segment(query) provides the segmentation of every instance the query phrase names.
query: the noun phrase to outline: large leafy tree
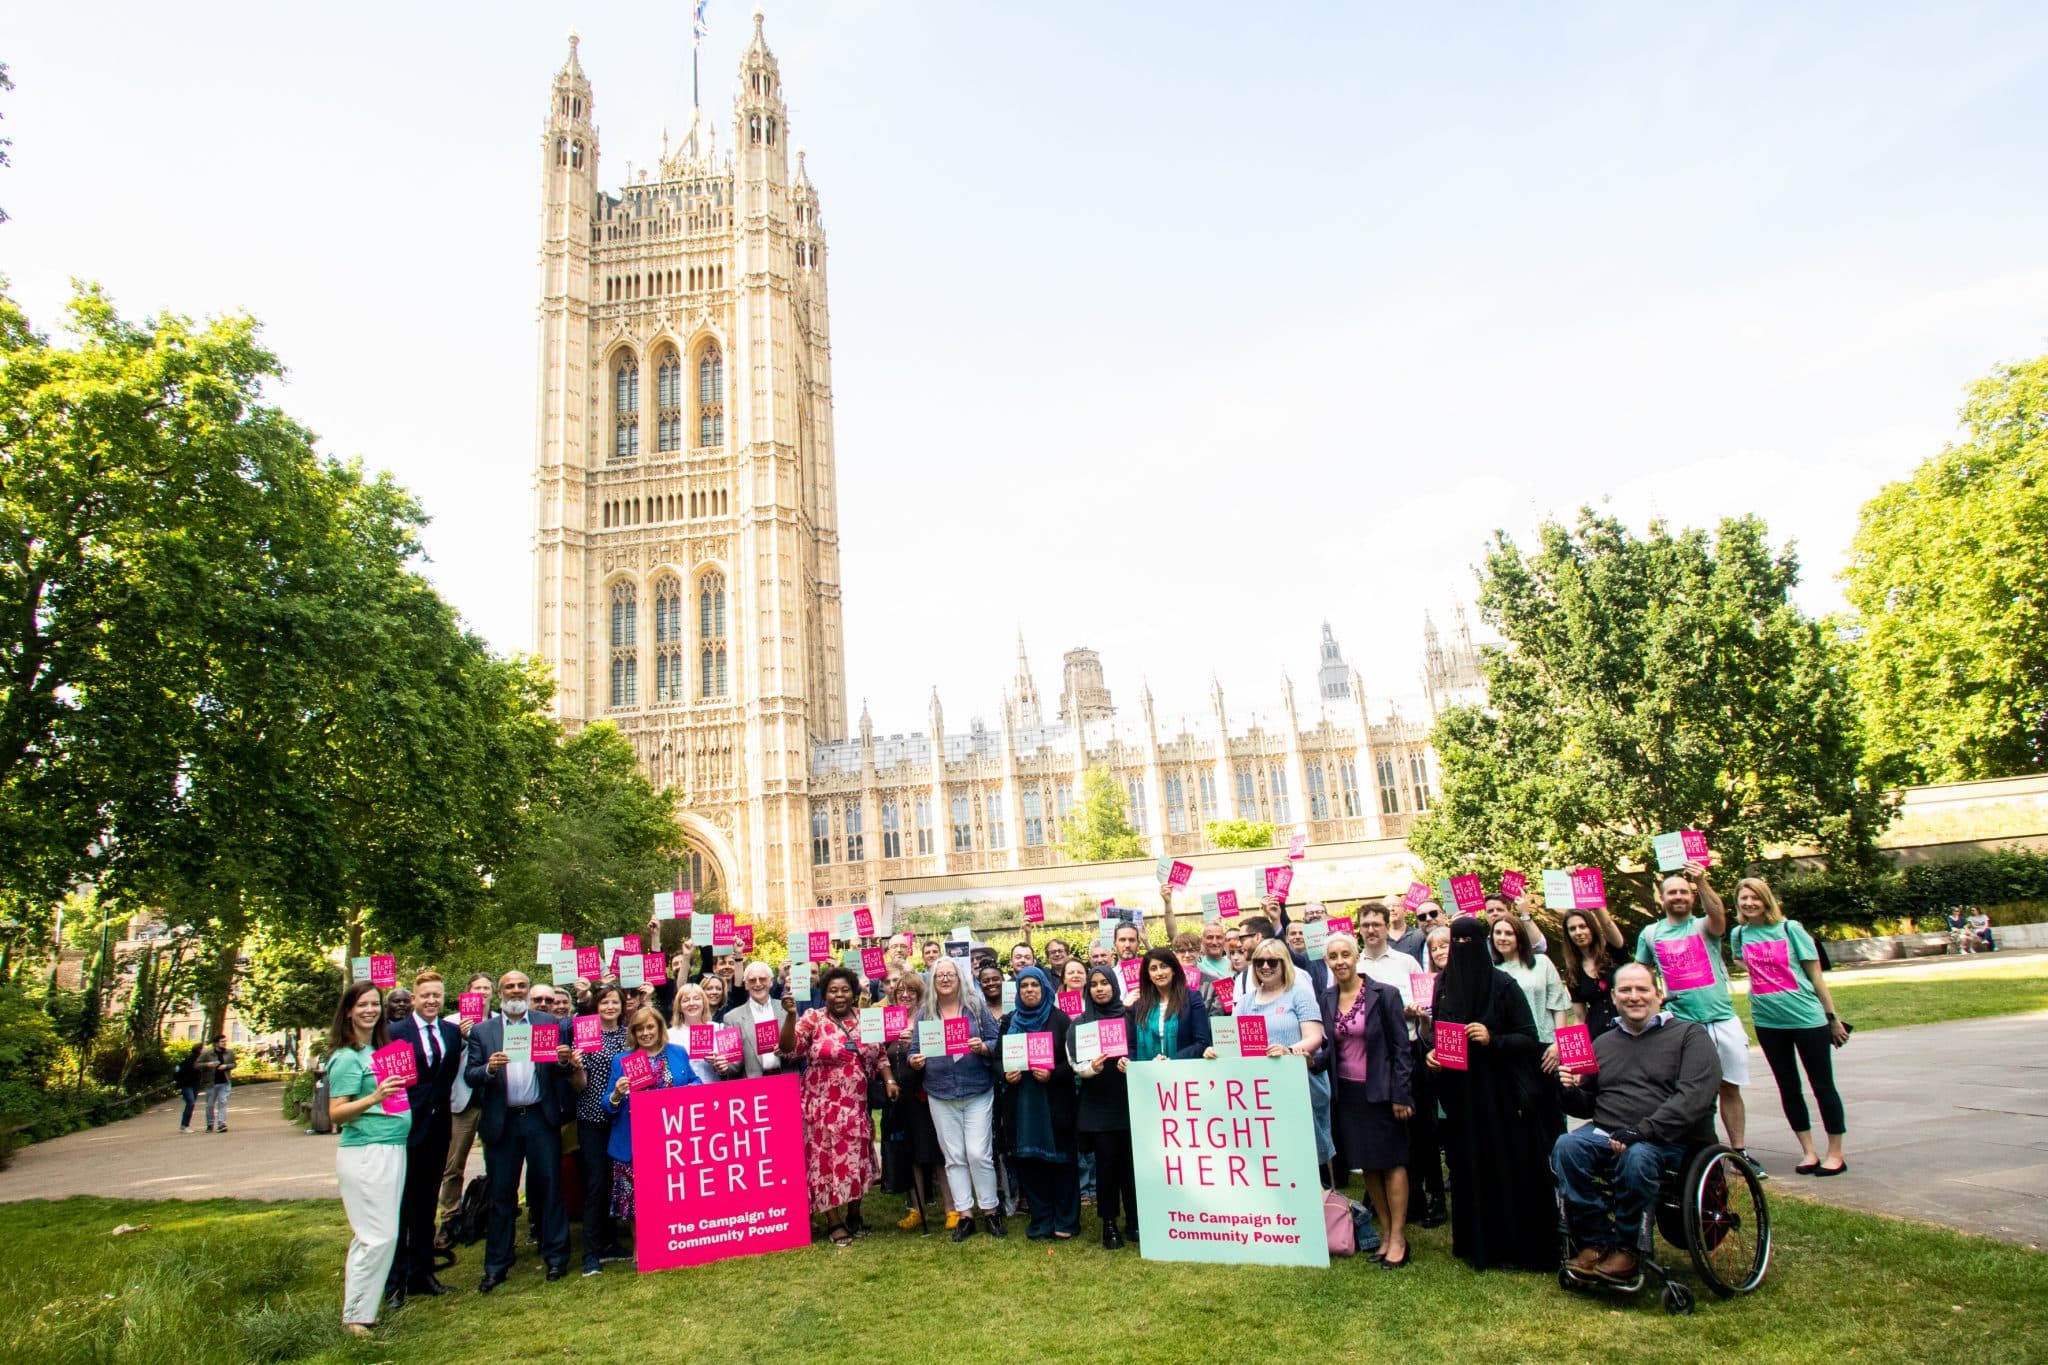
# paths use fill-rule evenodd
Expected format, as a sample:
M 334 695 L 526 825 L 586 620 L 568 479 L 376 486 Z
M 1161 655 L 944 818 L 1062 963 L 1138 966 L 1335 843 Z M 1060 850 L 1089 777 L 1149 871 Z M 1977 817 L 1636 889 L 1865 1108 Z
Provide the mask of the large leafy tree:
M 287 938 L 265 935 L 259 939 L 250 955 L 248 977 L 237 996 L 242 1008 L 259 1031 L 290 1033 L 292 1054 L 297 1054 L 299 1033 L 323 1028 L 330 1023 L 347 980 L 341 968 L 316 948 Z
M 1075 863 L 1140 858 L 1147 856 L 1144 841 L 1130 823 L 1126 811 L 1126 797 L 1107 768 L 1098 766 L 1088 769 L 1083 778 L 1081 798 L 1061 826 L 1059 847 L 1062 855 Z
M 1442 795 L 1409 835 L 1411 846 L 1440 871 L 1494 873 L 1502 867 L 1652 866 L 1651 837 L 1680 828 L 1703 829 L 1725 866 L 1755 860 L 1773 845 L 1816 844 L 1835 857 L 1864 857 L 1883 816 L 1879 800 L 1859 780 L 1860 754 L 1852 700 L 1823 630 L 1790 602 L 1798 567 L 1790 549 L 1774 553 L 1757 518 L 1726 519 L 1716 535 L 1654 524 L 1639 538 L 1617 521 L 1585 508 L 1572 528 L 1546 523 L 1530 552 L 1498 532 L 1480 574 L 1480 615 L 1506 642 L 1483 656 L 1488 703 L 1445 711 L 1432 734 L 1444 770 Z
M 1858 641 L 1851 655 L 1873 773 L 1887 783 L 1964 780 L 2048 771 L 2048 356 L 2000 368 L 1974 386 L 1961 414 L 1968 435 L 1865 503 L 1844 581 Z

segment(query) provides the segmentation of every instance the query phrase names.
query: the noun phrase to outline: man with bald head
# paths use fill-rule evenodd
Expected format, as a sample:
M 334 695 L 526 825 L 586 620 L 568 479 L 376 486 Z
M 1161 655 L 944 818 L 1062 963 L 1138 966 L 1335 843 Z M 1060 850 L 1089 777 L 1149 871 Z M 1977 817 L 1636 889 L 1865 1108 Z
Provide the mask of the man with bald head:
M 1714 1109 L 1722 1075 L 1714 1041 L 1706 1028 L 1666 1013 L 1660 984 L 1650 968 L 1633 962 L 1616 971 L 1612 994 L 1619 1022 L 1593 1042 L 1598 1069 L 1593 1073 L 1559 1072 L 1565 1111 L 1593 1121 L 1556 1140 L 1550 1161 L 1577 1249 L 1567 1268 L 1580 1276 L 1619 1281 L 1631 1279 L 1638 1267 L 1638 1246 L 1644 1218 L 1653 1212 L 1661 1177 L 1679 1163 L 1686 1143 L 1712 1143 Z

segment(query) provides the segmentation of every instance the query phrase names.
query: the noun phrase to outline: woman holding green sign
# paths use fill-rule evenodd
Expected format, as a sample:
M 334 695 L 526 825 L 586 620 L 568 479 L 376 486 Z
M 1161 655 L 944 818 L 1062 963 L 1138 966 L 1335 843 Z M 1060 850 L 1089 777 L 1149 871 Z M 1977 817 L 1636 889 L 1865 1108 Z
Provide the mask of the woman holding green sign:
M 1112 1251 L 1138 1239 L 1138 1214 L 1123 1057 L 1108 1057 L 1098 1048 L 1093 1056 L 1083 1060 L 1079 1037 L 1086 1026 L 1095 1025 L 1094 1036 L 1100 1037 L 1100 1025 L 1107 1020 L 1124 1029 L 1129 1019 L 1118 974 L 1106 966 L 1092 966 L 1087 970 L 1084 1011 L 1077 1027 L 1069 1032 L 1069 1047 L 1079 1088 L 1076 1124 L 1081 1149 L 1095 1156 L 1102 1247 Z M 1119 1235 L 1116 1218 L 1121 1206 L 1125 1235 Z
M 1079 1231 L 1079 1199 L 1075 1141 L 1076 1095 L 1073 1072 L 1065 1051 L 1071 1020 L 1055 1007 L 1051 980 L 1035 966 L 1022 968 L 1016 977 L 1016 1004 L 1006 1020 L 1004 1039 L 1043 1035 L 1051 1040 L 1049 1065 L 1007 1070 L 1000 1100 L 1003 1110 L 1001 1129 L 1009 1135 L 1009 1156 L 1029 1208 L 1028 1239 L 1072 1239 Z

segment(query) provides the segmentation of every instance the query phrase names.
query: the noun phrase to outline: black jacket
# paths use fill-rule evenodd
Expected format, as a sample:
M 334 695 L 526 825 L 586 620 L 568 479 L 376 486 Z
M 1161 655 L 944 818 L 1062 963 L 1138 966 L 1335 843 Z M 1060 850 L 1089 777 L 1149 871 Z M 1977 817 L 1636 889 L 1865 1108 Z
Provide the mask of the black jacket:
M 464 1063 L 465 1042 L 456 1026 L 443 1018 L 433 1022 L 439 1035 L 441 1062 L 438 1067 L 431 1066 L 429 1051 L 413 1015 L 409 1014 L 387 1027 L 390 1040 L 408 1042 L 412 1047 L 418 1082 L 407 1088 L 407 1097 L 413 1116 L 408 1135 L 408 1146 L 419 1146 L 427 1143 L 436 1124 L 445 1125 L 450 1118 L 451 1088 L 458 1070 Z
M 476 1102 L 482 1105 L 478 1126 L 479 1135 L 489 1145 L 502 1139 L 507 1113 L 505 1068 L 493 1073 L 488 1069 L 489 1056 L 502 1050 L 505 1022 L 501 1015 L 488 1018 L 471 1028 L 464 1071 Z M 564 1071 L 553 1059 L 534 1058 L 540 1112 L 547 1125 L 558 1127 L 574 1110 L 573 1096 Z

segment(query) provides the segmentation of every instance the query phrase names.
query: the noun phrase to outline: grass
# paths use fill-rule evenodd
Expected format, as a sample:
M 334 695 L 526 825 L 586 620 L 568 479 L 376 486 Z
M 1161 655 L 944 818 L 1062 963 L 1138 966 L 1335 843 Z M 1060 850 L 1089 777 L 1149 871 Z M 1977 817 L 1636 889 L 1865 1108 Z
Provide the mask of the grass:
M 893 1359 L 1151 1361 L 1251 1354 L 1260 1358 L 1327 1359 L 1341 1342 L 1393 1360 L 1814 1360 L 2035 1360 L 2048 1333 L 2048 1255 L 1935 1229 L 1781 1198 L 1772 1276 L 1757 1294 L 1723 1303 L 1704 1294 L 1696 1317 L 1670 1320 L 1653 1302 L 1567 1297 L 1549 1276 L 1470 1272 L 1449 1256 L 1448 1230 L 1417 1233 L 1415 1264 L 1391 1274 L 1360 1260 L 1337 1261 L 1328 1271 L 1159 1264 L 1077 1243 L 1060 1246 L 980 1237 L 958 1248 L 942 1237 L 878 1231 L 847 1252 L 823 1247 L 644 1277 L 617 1266 L 596 1279 L 545 1284 L 531 1252 L 488 1303 L 475 1296 L 476 1248 L 446 1278 L 465 1293 L 407 1305 L 369 1343 L 346 1339 L 337 1327 L 346 1226 L 336 1202 L 143 1202 L 85 1199 L 0 1205 L 0 1339 L 9 1357 L 46 1363 L 241 1360 L 407 1361 L 500 1358 L 829 1359 L 880 1346 Z M 871 1200 L 873 1221 L 895 1217 L 895 1199 Z M 120 1222 L 149 1224 L 149 1231 L 109 1237 Z
M 1861 1032 L 1884 1028 L 2048 1010 L 2048 955 L 1962 968 L 1940 964 L 1907 969 L 1903 974 L 1859 980 L 1858 972 L 1830 972 L 1826 978 L 1839 1013 Z M 1748 993 L 1739 982 L 1732 998 L 1736 1010 L 1754 1039 Z

